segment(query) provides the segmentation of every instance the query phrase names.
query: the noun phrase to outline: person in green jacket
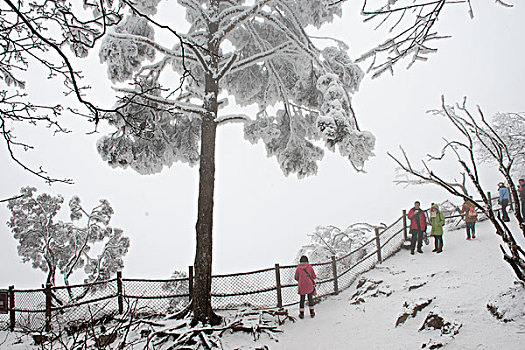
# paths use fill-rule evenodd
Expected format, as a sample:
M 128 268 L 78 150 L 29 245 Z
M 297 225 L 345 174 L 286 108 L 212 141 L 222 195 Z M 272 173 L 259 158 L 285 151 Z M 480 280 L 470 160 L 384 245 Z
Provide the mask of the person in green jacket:
M 433 204 L 430 210 L 430 216 L 429 223 L 431 227 L 431 236 L 433 236 L 435 241 L 435 247 L 433 251 L 437 253 L 441 253 L 443 249 L 443 227 L 445 223 L 445 219 L 443 213 L 440 212 L 438 204 Z

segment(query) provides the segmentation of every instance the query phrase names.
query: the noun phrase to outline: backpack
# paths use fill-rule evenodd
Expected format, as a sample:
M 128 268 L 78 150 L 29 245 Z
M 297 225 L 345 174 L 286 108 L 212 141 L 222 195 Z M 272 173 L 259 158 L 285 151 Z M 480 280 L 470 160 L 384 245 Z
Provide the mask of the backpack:
M 467 218 L 477 218 L 477 213 L 474 207 L 469 207 L 467 213 Z

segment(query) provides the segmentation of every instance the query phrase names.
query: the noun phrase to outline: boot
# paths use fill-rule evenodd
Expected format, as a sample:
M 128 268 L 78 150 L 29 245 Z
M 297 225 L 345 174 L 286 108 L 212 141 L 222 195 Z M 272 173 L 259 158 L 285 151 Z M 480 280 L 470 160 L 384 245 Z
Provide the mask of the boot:
M 440 240 L 437 245 L 437 249 L 436 253 L 441 253 L 443 249 L 443 242 L 444 241 Z
M 304 309 L 300 309 L 299 314 L 299 318 L 302 319 L 304 318 Z
M 315 312 L 313 308 L 314 307 L 310 307 L 310 310 L 309 308 L 311 318 L 314 318 L 315 316 Z

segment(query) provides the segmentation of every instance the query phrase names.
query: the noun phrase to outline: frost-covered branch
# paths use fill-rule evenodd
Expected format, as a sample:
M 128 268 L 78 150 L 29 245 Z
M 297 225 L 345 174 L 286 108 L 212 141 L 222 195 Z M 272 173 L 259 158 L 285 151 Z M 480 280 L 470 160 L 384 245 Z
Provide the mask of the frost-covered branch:
M 78 101 L 85 105 L 93 114 L 95 123 L 98 123 L 100 119 L 100 108 L 96 107 L 93 103 L 84 98 L 81 92 L 81 88 L 77 80 L 77 73 L 71 64 L 69 59 L 59 46 L 42 35 L 39 30 L 35 28 L 29 19 L 20 11 L 19 7 L 15 6 L 10 0 L 4 0 L 5 2 L 13 12 L 17 14 L 18 18 L 22 21 L 32 34 L 40 40 L 48 47 L 55 51 L 61 58 L 67 69 L 67 74 L 65 74 L 68 83 L 72 84 L 72 89 Z
M 409 186 L 430 184 L 433 183 L 423 179 L 417 178 L 408 173 L 406 173 L 404 169 L 400 168 L 396 168 L 396 172 L 398 172 L 395 177 L 393 181 L 394 184 L 404 186 L 405 188 Z M 462 178 L 460 182 L 455 179 L 448 184 L 452 187 L 456 187 L 461 190 L 461 192 L 467 196 L 469 196 L 468 191 L 466 184 L 466 174 L 462 172 L 461 174 Z M 419 173 L 425 173 L 427 168 L 422 169 L 424 170 L 419 170 Z M 403 173 L 399 173 L 399 170 L 403 171 Z
M 202 8 L 198 2 L 190 0 L 180 0 L 180 4 L 185 7 L 191 10 L 192 12 L 197 14 L 199 19 L 200 19 L 200 23 L 195 23 L 198 22 L 196 19 L 193 25 L 209 23 L 212 19 L 213 18 L 210 18 L 207 12 Z
M 319 53 L 318 49 L 313 46 L 308 45 L 299 39 L 296 34 L 288 30 L 286 26 L 277 18 L 271 14 L 261 13 L 260 16 L 266 19 L 270 24 L 275 25 L 277 29 L 283 33 L 286 37 L 295 43 L 297 47 L 303 51 L 306 54 L 313 60 L 317 63 L 322 66 L 323 62 L 319 58 Z
M 17 93 L 14 95 L 8 96 L 6 91 L 0 91 L 0 132 L 5 142 L 6 148 L 11 159 L 19 166 L 26 171 L 44 180 L 48 183 L 60 182 L 68 184 L 74 183 L 71 179 L 60 179 L 49 176 L 45 170 L 41 167 L 37 170 L 26 165 L 25 162 L 21 161 L 15 153 L 15 147 L 19 147 L 24 150 L 33 149 L 33 146 L 23 142 L 18 142 L 8 126 L 8 121 L 24 122 L 36 125 L 43 124 L 49 128 L 54 128 L 56 133 L 60 132 L 67 133 L 67 129 L 62 128 L 56 120 L 52 119 L 50 115 L 58 117 L 63 109 L 59 106 L 53 106 L 53 107 L 33 105 L 23 101 L 24 95 Z
M 251 18 L 262 9 L 262 8 L 273 0 L 257 0 L 254 5 L 239 12 L 239 15 L 233 19 L 229 20 L 229 22 L 225 24 L 222 24 L 220 29 L 212 40 L 219 42 L 234 29 L 238 27 Z
M 219 72 L 216 77 L 217 80 L 220 80 L 231 68 L 234 64 L 238 57 L 238 55 L 234 54 L 233 54 L 223 66 L 223 67 Z
M 146 37 L 138 35 L 126 34 L 118 33 L 110 33 L 109 36 L 115 38 L 123 40 L 127 40 L 136 42 L 148 45 L 155 49 L 161 53 L 173 57 L 180 58 L 181 54 L 178 52 L 162 46 L 155 41 Z
M 460 0 L 456 1 L 446 0 L 415 0 L 403 6 L 400 1 L 384 1 L 384 5 L 372 10 L 368 9 L 368 0 L 363 0 L 362 15 L 365 16 L 364 22 L 377 20 L 378 24 L 375 29 L 386 26 L 390 22 L 389 32 L 396 33 L 383 43 L 364 53 L 356 62 L 371 60 L 368 72 L 374 72 L 373 79 L 388 71 L 392 73 L 395 65 L 404 59 L 411 57 L 407 68 L 411 67 L 416 61 L 426 61 L 430 53 L 435 53 L 437 49 L 429 47 L 428 42 L 451 37 L 440 35 L 433 30 L 438 20 L 443 14 L 445 6 L 460 4 L 466 4 L 470 18 L 474 16 L 470 0 Z M 497 0 L 497 4 L 509 7 L 509 5 Z M 335 1 L 330 5 L 337 5 L 341 1 Z
M 237 62 L 231 65 L 230 71 L 234 72 L 238 70 L 244 69 L 250 66 L 259 62 L 264 61 L 270 59 L 274 56 L 280 55 L 289 48 L 292 47 L 292 42 L 288 41 L 279 45 L 264 51 L 258 53 Z
M 436 22 L 447 0 L 440 0 L 435 2 L 426 3 L 418 8 L 418 12 L 413 24 L 398 34 L 387 40 L 382 44 L 363 54 L 356 62 L 360 62 L 373 57 L 372 63 L 366 72 L 375 71 L 372 78 L 375 78 L 387 71 L 393 72 L 393 66 L 401 60 L 412 54 L 412 59 L 408 65 L 408 68 L 418 60 L 427 61 L 427 54 L 436 52 L 438 50 L 427 47 L 426 43 L 435 40 L 446 38 L 448 36 L 440 36 L 435 32 L 430 32 Z M 401 9 L 378 11 L 376 14 L 374 11 L 370 12 L 363 9 L 363 13 L 368 13 L 368 17 L 365 21 L 371 20 L 377 16 L 384 15 L 388 16 L 378 25 L 380 26 L 391 16 L 389 15 Z M 407 11 L 412 9 L 415 5 L 410 6 L 412 7 L 402 9 L 401 16 L 391 29 L 391 31 L 396 28 Z M 388 57 L 382 62 L 376 63 L 378 55 L 385 53 Z M 427 8 L 431 8 L 425 14 L 424 12 Z M 364 5 L 366 7 L 366 0 Z
M 244 114 L 229 114 L 227 115 L 221 115 L 214 119 L 215 123 L 222 124 L 234 122 L 243 122 L 251 119 L 248 116 Z
M 160 104 L 169 106 L 172 108 L 186 112 L 189 112 L 199 114 L 203 114 L 207 111 L 200 106 L 171 99 L 169 99 L 147 93 L 139 93 L 134 89 L 114 87 L 114 91 L 123 92 L 132 95 L 134 94 L 140 96 L 141 98 L 156 102 Z
M 414 177 L 415 179 L 410 179 L 412 184 L 415 180 L 418 183 L 433 183 L 443 188 L 452 195 L 459 197 L 469 201 L 469 195 L 464 193 L 462 184 L 455 181 L 451 181 L 445 180 L 435 174 L 423 160 L 424 170 L 416 170 L 409 159 L 405 150 L 400 145 L 400 149 L 402 154 L 403 161 L 393 155 L 389 152 L 386 153 L 396 162 L 400 169 Z M 483 206 L 479 206 L 479 210 L 483 210 Z M 461 192 L 457 190 L 461 188 Z M 435 158 L 436 161 L 439 158 Z

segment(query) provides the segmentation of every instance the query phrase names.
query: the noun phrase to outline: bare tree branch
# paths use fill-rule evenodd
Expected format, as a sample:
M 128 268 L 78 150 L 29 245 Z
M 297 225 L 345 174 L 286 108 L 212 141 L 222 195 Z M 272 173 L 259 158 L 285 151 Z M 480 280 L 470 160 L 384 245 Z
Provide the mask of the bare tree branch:
M 465 187 L 465 176 L 469 179 L 470 183 L 476 190 L 483 203 L 473 202 L 476 207 L 487 215 L 496 231 L 506 245 L 510 253 L 501 246 L 504 260 L 511 265 L 516 275 L 521 281 L 525 281 L 525 253 L 523 249 L 517 242 L 507 224 L 495 214 L 491 200 L 482 187 L 478 169 L 479 160 L 474 145 L 478 144 L 498 167 L 499 173 L 504 177 L 514 201 L 515 207 L 514 213 L 524 237 L 525 235 L 525 219 L 521 215 L 520 201 L 518 197 L 516 186 L 512 178 L 511 173 L 515 155 L 510 150 L 503 138 L 487 121 L 480 107 L 477 108 L 478 116 L 473 115 L 466 106 L 466 99 L 455 107 L 463 114 L 461 116 L 456 112 L 455 108 L 446 104 L 442 96 L 442 113 L 460 133 L 466 141 L 447 141 L 439 157 L 434 157 L 430 159 L 437 161 L 443 160 L 446 154 L 453 154 L 457 162 L 463 170 L 463 187 Z M 403 161 L 388 153 L 401 169 L 421 182 L 434 183 L 447 191 L 454 196 L 469 200 L 467 193 L 460 193 L 456 188 L 457 182 L 453 183 L 446 181 L 423 162 L 425 166 L 425 171 L 418 171 L 413 168 L 405 151 L 401 148 Z

